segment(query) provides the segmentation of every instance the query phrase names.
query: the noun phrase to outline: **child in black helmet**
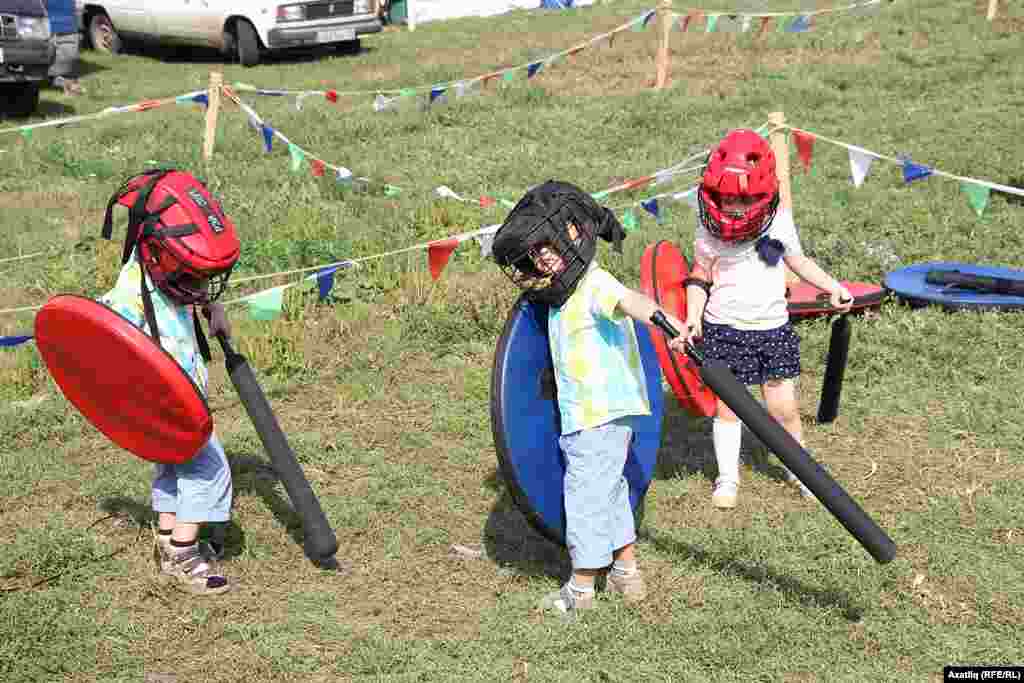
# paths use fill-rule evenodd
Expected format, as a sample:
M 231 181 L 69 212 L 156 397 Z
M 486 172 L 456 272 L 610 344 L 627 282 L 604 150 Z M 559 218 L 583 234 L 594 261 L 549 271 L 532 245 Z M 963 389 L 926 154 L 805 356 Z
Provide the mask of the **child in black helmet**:
M 580 189 L 567 183 L 550 181 L 525 194 L 495 235 L 492 251 L 495 260 L 532 302 L 549 305 L 548 330 L 562 429 L 559 445 L 567 464 L 564 481 L 567 545 L 572 560 L 573 574 L 561 590 L 546 597 L 543 606 L 568 613 L 593 607 L 595 577 L 608 570 L 607 587 L 632 602 L 641 600 L 647 593 L 634 556 L 636 535 L 628 485 L 622 475 L 633 433 L 632 418 L 651 414 L 646 381 L 633 319 L 647 323 L 659 306 L 643 295 L 627 288 L 594 260 L 597 236 L 618 244 L 625 234 L 613 214 Z M 682 330 L 680 321 L 667 314 L 669 321 Z

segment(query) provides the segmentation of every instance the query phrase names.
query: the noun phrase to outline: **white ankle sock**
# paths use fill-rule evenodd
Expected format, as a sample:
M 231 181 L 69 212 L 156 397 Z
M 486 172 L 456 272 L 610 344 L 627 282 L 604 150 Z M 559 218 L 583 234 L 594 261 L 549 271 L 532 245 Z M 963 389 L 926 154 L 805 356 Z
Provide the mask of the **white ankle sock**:
M 612 571 L 613 575 L 626 576 L 634 574 L 638 571 L 637 563 L 634 561 L 628 563 L 618 560 L 613 562 Z
M 739 484 L 739 460 L 742 435 L 742 422 L 731 422 L 716 418 L 713 421 L 713 442 L 720 480 Z

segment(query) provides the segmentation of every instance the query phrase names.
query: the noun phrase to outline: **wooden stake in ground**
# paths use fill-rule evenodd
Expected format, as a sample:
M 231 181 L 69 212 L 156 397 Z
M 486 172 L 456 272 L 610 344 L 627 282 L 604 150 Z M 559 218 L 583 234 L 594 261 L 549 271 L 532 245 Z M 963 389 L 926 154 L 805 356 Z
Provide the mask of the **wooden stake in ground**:
M 206 125 L 204 143 L 204 159 L 209 161 L 212 157 L 215 141 L 218 115 L 220 102 L 220 96 L 223 80 L 223 76 L 221 72 L 214 71 L 210 73 L 209 87 L 208 92 L 208 103 L 206 115 Z
M 669 41 L 673 20 L 672 5 L 671 0 L 663 0 L 659 4 L 657 11 L 660 19 L 660 25 L 661 31 L 660 42 L 656 58 L 656 71 L 655 88 L 660 90 L 666 86 L 669 80 L 670 60 Z
M 996 17 L 998 8 L 998 0 L 989 0 L 987 15 L 987 20 L 992 21 Z
M 792 202 L 790 173 L 789 150 L 787 131 L 780 126 L 785 126 L 785 117 L 783 112 L 773 112 L 768 115 L 768 121 L 775 129 L 770 134 L 770 143 L 776 158 L 776 170 L 779 182 L 779 191 L 780 195 L 779 208 L 783 210 L 792 211 Z M 786 283 L 798 282 L 799 278 L 786 266 Z

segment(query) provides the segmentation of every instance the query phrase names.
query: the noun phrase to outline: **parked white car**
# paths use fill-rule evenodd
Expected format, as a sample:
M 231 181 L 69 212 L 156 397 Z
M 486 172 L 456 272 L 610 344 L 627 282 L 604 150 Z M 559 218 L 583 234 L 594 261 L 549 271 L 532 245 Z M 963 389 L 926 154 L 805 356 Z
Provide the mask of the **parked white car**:
M 345 50 L 358 48 L 360 35 L 381 32 L 382 26 L 378 14 L 378 0 L 320 0 L 304 1 L 268 0 L 85 0 L 83 6 L 83 26 L 89 41 L 94 49 L 116 54 L 125 40 L 218 48 L 228 57 L 235 58 L 243 65 L 251 66 L 259 63 L 261 52 L 330 44 Z

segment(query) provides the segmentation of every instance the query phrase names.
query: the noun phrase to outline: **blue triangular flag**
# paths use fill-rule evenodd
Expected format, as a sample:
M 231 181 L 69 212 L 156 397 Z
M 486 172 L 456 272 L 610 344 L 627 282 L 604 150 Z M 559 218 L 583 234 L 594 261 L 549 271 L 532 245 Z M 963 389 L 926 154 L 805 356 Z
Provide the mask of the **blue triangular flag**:
M 790 33 L 808 32 L 811 25 L 811 18 L 807 15 L 798 15 L 785 30 Z
M 274 136 L 274 129 L 265 122 L 262 126 L 261 131 L 263 136 L 265 153 L 266 151 L 268 153 L 272 151 L 272 143 Z
M 659 209 L 658 202 L 656 198 L 651 198 L 653 199 L 645 200 L 640 202 L 642 207 L 656 218 L 659 218 Z
M 32 339 L 33 335 L 20 335 L 16 336 L 12 336 L 0 337 L 0 347 L 13 347 L 24 343 Z
M 905 182 L 909 183 L 919 179 L 925 178 L 931 175 L 932 173 L 931 169 L 925 166 L 912 163 L 909 159 L 905 159 L 903 165 L 903 177 Z
M 446 92 L 446 87 L 437 87 L 431 89 L 429 99 L 431 103 L 436 99 L 441 96 Z
M 542 62 L 534 62 L 536 63 L 529 64 L 527 68 L 527 78 L 533 77 L 542 67 Z
M 340 266 L 336 266 L 324 269 L 317 272 L 317 280 L 319 291 L 319 297 L 320 301 L 326 300 L 334 284 L 334 273 L 338 270 Z
M 198 94 L 191 99 L 195 102 L 199 103 L 207 107 L 209 103 L 207 94 Z

